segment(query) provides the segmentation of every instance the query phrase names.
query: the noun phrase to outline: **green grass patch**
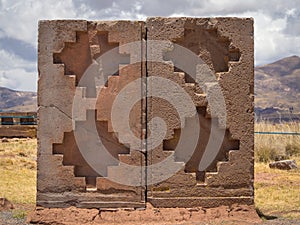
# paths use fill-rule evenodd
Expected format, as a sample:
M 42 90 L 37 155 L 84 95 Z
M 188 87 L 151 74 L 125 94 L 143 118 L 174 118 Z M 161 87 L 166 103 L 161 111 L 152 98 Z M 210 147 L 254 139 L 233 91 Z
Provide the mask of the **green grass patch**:
M 24 219 L 26 216 L 28 212 L 23 210 L 14 210 L 13 213 L 13 218 L 18 219 Z

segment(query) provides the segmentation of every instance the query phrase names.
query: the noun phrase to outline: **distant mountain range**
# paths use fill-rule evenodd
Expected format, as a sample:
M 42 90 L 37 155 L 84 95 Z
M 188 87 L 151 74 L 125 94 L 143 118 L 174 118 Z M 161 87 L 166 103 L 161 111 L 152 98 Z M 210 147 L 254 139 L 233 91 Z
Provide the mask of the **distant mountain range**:
M 7 112 L 35 112 L 37 109 L 37 93 L 35 92 L 29 92 L 17 91 L 9 89 L 4 87 L 0 87 L 0 111 Z
M 291 56 L 267 65 L 259 66 L 255 68 L 255 107 L 256 114 L 265 115 L 263 114 L 294 113 L 300 113 L 300 57 L 296 56 Z M 37 107 L 37 94 L 34 92 L 24 92 L 11 90 L 0 86 L 0 111 L 36 111 Z
M 273 113 L 300 113 L 300 57 L 296 56 L 291 56 L 280 60 L 270 64 L 259 66 L 255 68 L 255 102 L 256 112 L 259 113 L 263 112 L 268 114 Z

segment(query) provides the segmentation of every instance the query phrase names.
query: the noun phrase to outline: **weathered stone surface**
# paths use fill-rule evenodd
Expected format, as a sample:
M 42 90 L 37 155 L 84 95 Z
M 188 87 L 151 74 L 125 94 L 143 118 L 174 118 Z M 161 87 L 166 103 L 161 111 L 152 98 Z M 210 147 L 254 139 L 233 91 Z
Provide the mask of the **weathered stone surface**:
M 38 182 L 37 204 L 46 207 L 63 207 L 74 206 L 86 208 L 146 207 L 145 191 L 147 191 L 147 200 L 156 207 L 217 207 L 223 205 L 242 204 L 253 205 L 253 53 L 253 20 L 233 18 L 167 18 L 153 17 L 144 22 L 120 21 L 87 21 L 79 20 L 41 21 L 39 28 L 39 75 Z M 199 132 L 193 132 L 196 127 L 200 128 Z
M 193 101 L 197 109 L 200 129 L 199 140 L 195 150 L 192 154 L 182 151 L 175 151 L 175 162 L 184 161 L 185 155 L 190 154 L 190 159 L 186 162 L 184 170 L 180 170 L 174 175 L 158 184 L 152 185 L 148 189 L 148 200 L 157 207 L 185 205 L 210 207 L 235 203 L 253 204 L 253 89 L 253 19 L 223 18 L 148 18 L 146 24 L 148 28 L 147 37 L 148 48 L 147 56 L 152 58 L 147 64 L 147 72 L 149 77 L 159 77 L 170 80 L 183 88 Z M 194 124 L 189 117 L 181 118 L 171 103 L 161 99 L 151 97 L 148 102 L 147 115 L 148 123 L 155 117 L 161 117 L 166 124 L 167 130 L 164 140 L 164 144 L 158 146 L 148 154 L 148 166 L 165 160 L 176 147 L 180 136 L 186 130 L 191 130 Z M 206 152 L 210 136 L 215 142 L 221 137 L 221 143 L 219 151 L 212 163 L 206 168 L 201 171 L 198 167 Z M 202 60 L 202 65 L 182 49 L 176 45 L 182 46 L 190 51 Z M 160 172 L 150 171 L 148 183 L 156 179 Z M 176 103 L 182 111 L 186 110 L 185 102 L 181 102 L 179 97 Z M 207 99 L 199 104 L 196 100 L 199 95 Z M 150 81 L 147 88 L 154 89 L 157 84 Z M 164 41 L 158 45 L 154 42 L 149 44 L 149 40 Z M 221 104 L 220 97 L 224 98 L 225 105 Z M 177 95 L 175 91 L 167 95 Z M 163 86 L 159 91 L 164 94 Z M 211 128 L 215 128 L 214 133 Z M 193 195 L 193 200 L 189 199 Z M 193 74 L 196 79 L 192 78 Z
M 298 168 L 298 167 L 295 160 L 280 160 L 282 161 L 278 161 L 270 163 L 269 162 L 269 167 L 272 168 L 280 169 L 283 170 L 287 170 L 294 169 Z
M 38 182 L 37 205 L 48 207 L 62 207 L 73 206 L 90 208 L 95 207 L 125 207 L 129 205 L 133 207 L 144 207 L 145 202 L 144 191 L 140 173 L 137 187 L 132 187 L 112 182 L 106 178 L 108 166 L 117 166 L 119 162 L 118 158 L 119 154 L 129 154 L 131 145 L 127 142 L 119 142 L 120 137 L 126 137 L 125 131 L 119 130 L 113 130 L 110 116 L 113 101 L 123 87 L 133 80 L 141 77 L 142 69 L 140 48 L 141 48 L 143 26 L 140 22 L 122 21 L 97 21 L 93 22 L 81 20 L 55 20 L 53 21 L 40 21 L 39 26 L 39 56 L 38 107 L 39 122 L 38 133 Z M 137 136 L 141 136 L 141 111 L 142 103 L 136 105 L 134 113 L 130 122 L 132 128 Z M 96 167 L 101 169 L 101 173 L 87 161 L 86 157 L 93 148 L 100 153 Z M 139 167 L 143 161 L 143 154 L 131 154 L 131 160 Z M 118 47 L 134 41 L 140 44 L 135 48 Z M 104 56 L 113 52 L 114 59 Z M 100 138 L 102 145 L 96 144 Z M 128 65 L 124 69 L 120 64 Z M 138 90 L 138 95 L 143 94 Z M 91 158 L 95 163 L 95 157 Z
M 146 224 L 212 224 L 259 224 L 261 221 L 256 212 L 254 206 L 233 204 L 231 207 L 225 206 L 210 208 L 159 208 L 161 209 L 154 208 L 148 203 L 146 209 L 134 210 L 130 208 L 124 209 L 80 209 L 73 207 L 62 209 L 55 209 L 39 208 L 27 217 L 27 222 L 35 224 L 116 224 L 135 225 Z

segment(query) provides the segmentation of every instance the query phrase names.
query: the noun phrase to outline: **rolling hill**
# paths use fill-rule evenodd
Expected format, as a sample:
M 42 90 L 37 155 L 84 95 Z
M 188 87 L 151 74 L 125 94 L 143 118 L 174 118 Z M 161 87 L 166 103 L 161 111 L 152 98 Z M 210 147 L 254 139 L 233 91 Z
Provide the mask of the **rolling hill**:
M 291 56 L 280 60 L 273 63 L 261 66 L 255 68 L 255 103 L 256 111 L 264 109 L 269 109 L 269 111 L 273 111 L 284 112 L 300 113 L 300 57 L 296 56 Z
M 34 92 L 25 92 L 12 90 L 4 87 L 0 87 L 0 111 L 5 112 L 35 112 L 37 109 L 37 94 Z

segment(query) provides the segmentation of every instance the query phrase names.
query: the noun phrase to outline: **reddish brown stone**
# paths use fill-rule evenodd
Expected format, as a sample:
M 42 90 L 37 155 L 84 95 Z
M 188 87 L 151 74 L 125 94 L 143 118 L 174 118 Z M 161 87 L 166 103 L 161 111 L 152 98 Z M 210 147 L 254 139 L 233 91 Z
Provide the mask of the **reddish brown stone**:
M 144 22 L 120 21 L 97 21 L 69 20 L 41 21 L 39 27 L 39 77 L 38 100 L 39 109 L 38 146 L 38 184 L 37 205 L 45 207 L 64 207 L 73 206 L 85 208 L 146 208 L 146 200 L 158 208 L 193 207 L 223 207 L 208 218 L 223 218 L 223 213 L 233 204 L 253 205 L 253 27 L 253 19 L 223 18 L 167 18 L 153 17 Z M 170 213 L 166 208 L 163 213 L 156 209 L 150 212 L 149 220 L 159 221 L 167 219 L 173 223 L 188 220 L 194 214 L 185 210 Z M 128 221 L 135 221 L 141 216 L 137 211 L 129 212 L 125 210 L 116 216 L 116 212 L 101 212 L 101 217 L 95 213 L 92 220 L 106 220 L 112 222 L 122 222 L 121 218 L 129 218 Z M 215 156 L 207 165 L 202 166 L 202 159 L 207 156 L 206 145 L 219 142 Z M 192 153 L 187 150 L 195 126 L 201 127 Z M 126 122 L 115 128 L 112 113 L 118 99 L 123 105 L 118 108 L 117 120 Z M 101 153 L 103 157 L 86 159 L 85 154 L 90 155 L 91 146 Z M 140 99 L 130 108 L 130 115 L 123 114 L 123 109 L 128 106 L 136 96 Z M 175 151 L 180 139 L 185 134 L 181 151 Z M 134 84 L 133 89 L 125 89 L 125 95 L 119 99 L 125 88 Z M 93 78 L 86 79 L 86 73 L 96 74 Z M 114 58 L 104 58 L 115 50 Z M 101 173 L 93 167 L 93 163 L 101 168 Z M 151 124 L 158 117 L 164 121 Z M 103 144 L 98 146 L 95 138 L 99 138 Z M 159 127 L 166 124 L 165 134 Z M 102 64 L 111 65 L 107 71 Z M 194 124 L 193 112 L 198 121 Z M 108 152 L 112 157 L 106 157 L 104 152 Z M 75 136 L 77 131 L 81 131 L 80 136 Z M 134 47 L 126 45 L 135 42 Z M 188 52 L 194 57 L 188 58 Z M 195 63 L 201 59 L 202 63 Z
M 27 221 L 36 224 L 108 224 L 106 225 L 115 224 L 135 225 L 146 224 L 205 224 L 225 224 L 259 224 L 261 221 L 256 212 L 254 206 L 242 205 L 235 205 L 231 207 L 223 206 L 216 208 L 204 209 L 206 208 L 162 208 L 160 209 L 154 208 L 149 204 L 147 204 L 147 208 L 142 210 L 124 209 L 81 209 L 73 207 L 63 209 L 51 208 L 53 209 L 43 208 L 37 208 L 36 211 L 28 215 Z

